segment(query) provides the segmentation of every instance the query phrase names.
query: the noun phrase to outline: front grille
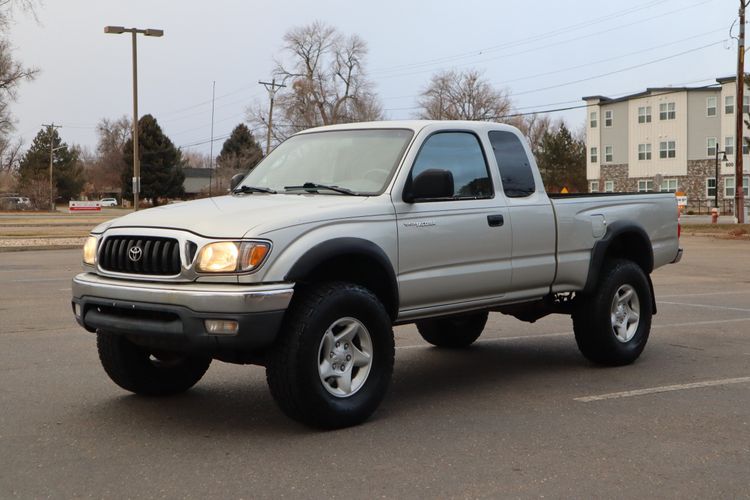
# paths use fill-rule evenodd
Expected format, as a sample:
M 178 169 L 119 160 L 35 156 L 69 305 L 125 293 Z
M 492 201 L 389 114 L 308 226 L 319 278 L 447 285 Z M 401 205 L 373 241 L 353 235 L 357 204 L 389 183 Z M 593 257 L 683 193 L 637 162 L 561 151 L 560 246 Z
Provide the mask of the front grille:
M 111 236 L 105 239 L 99 253 L 99 264 L 102 269 L 115 272 L 133 274 L 170 276 L 180 274 L 181 266 L 179 242 L 173 238 L 134 236 Z M 140 252 L 131 249 L 138 247 Z

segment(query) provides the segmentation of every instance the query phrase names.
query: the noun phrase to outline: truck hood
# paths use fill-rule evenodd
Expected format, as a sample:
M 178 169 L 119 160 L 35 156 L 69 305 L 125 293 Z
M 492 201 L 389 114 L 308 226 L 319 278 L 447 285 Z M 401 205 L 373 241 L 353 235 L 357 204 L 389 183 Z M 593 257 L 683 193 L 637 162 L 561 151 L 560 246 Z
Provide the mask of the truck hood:
M 333 219 L 374 216 L 393 212 L 388 195 L 382 195 L 383 200 L 376 202 L 377 197 L 360 197 L 337 195 L 307 194 L 247 194 L 236 196 L 230 195 L 172 204 L 135 212 L 98 226 L 93 232 L 102 232 L 109 228 L 136 227 L 166 228 L 185 230 L 207 237 L 222 238 L 234 238 L 260 236 L 267 232 L 291 226 Z

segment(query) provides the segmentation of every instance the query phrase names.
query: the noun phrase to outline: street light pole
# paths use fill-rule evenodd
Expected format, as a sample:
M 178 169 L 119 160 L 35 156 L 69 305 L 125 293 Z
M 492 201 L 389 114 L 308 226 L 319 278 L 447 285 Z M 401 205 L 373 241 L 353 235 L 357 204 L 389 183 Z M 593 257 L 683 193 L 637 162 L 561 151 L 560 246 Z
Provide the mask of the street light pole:
M 719 154 L 723 155 L 721 162 L 727 162 L 726 151 L 718 151 L 718 143 L 716 149 L 715 162 L 715 206 L 718 211 L 719 205 L 718 206 L 719 180 Z
M 149 29 L 127 28 L 120 26 L 106 26 L 103 31 L 107 34 L 116 34 L 131 33 L 132 37 L 132 60 L 133 82 L 133 124 L 132 128 L 133 142 L 133 174 L 132 185 L 134 205 L 134 211 L 138 210 L 140 187 L 140 168 L 139 145 L 138 110 L 137 69 L 137 34 L 143 34 L 146 36 L 159 37 L 163 36 L 164 31 L 159 29 Z
M 133 152 L 133 172 L 132 187 L 134 203 L 134 211 L 138 210 L 139 203 L 140 183 L 139 131 L 138 98 L 137 73 L 137 32 L 135 30 L 131 31 L 132 39 L 132 55 L 133 99 L 133 122 L 132 126 Z

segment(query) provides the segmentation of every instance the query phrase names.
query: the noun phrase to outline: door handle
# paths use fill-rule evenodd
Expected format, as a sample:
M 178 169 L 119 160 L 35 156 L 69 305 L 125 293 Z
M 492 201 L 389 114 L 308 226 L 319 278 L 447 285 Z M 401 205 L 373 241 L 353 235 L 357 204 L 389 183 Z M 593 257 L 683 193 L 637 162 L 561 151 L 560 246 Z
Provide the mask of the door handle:
M 490 227 L 498 227 L 503 226 L 504 222 L 504 218 L 502 214 L 499 214 L 495 215 L 488 215 L 487 218 L 488 223 Z

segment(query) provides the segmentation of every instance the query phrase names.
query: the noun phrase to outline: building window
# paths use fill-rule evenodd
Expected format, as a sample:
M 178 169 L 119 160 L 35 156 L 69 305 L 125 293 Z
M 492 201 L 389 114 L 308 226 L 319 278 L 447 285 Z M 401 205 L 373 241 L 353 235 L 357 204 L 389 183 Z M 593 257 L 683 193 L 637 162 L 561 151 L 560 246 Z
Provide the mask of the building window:
M 605 153 L 604 162 L 607 163 L 612 163 L 613 161 L 613 146 L 609 145 L 610 146 L 605 146 Z
M 639 180 L 638 183 L 638 192 L 652 192 L 653 190 L 653 181 L 651 180 Z
M 677 190 L 678 185 L 677 183 L 677 179 L 663 179 L 660 189 L 661 192 L 676 192 Z
M 746 113 L 750 113 L 750 96 L 745 95 L 744 97 L 743 95 L 743 113 L 748 114 Z
M 596 111 L 590 113 L 590 127 L 592 128 L 596 128 L 598 124 L 597 113 Z
M 733 198 L 735 195 L 735 177 L 734 176 L 730 177 L 724 177 L 724 198 Z M 746 198 L 749 194 L 750 176 L 743 176 L 743 193 Z
M 726 155 L 733 155 L 734 153 L 734 138 L 730 136 L 731 137 L 725 137 L 725 144 L 724 151 Z
M 667 103 L 660 103 L 660 120 L 672 120 L 676 118 L 676 108 L 674 102 Z
M 591 181 L 590 184 L 590 191 L 591 193 L 595 193 L 599 192 L 599 182 L 597 181 Z
M 661 141 L 660 144 L 660 159 L 676 158 L 676 152 L 675 141 Z
M 597 163 L 598 159 L 598 148 L 596 147 L 591 147 L 590 150 L 590 159 L 591 163 Z
M 614 192 L 614 182 L 612 181 L 605 181 L 604 186 L 604 192 L 608 192 L 609 193 Z
M 652 160 L 652 155 L 651 144 L 638 144 L 638 160 Z
M 706 149 L 708 158 L 709 157 L 714 157 L 716 156 L 717 148 L 717 141 L 715 137 L 708 137 L 706 145 L 707 149 Z
M 717 115 L 717 96 L 709 96 L 706 100 L 706 114 L 709 118 Z
M 706 179 L 706 197 L 709 198 L 715 198 L 716 194 L 716 180 L 714 177 L 710 177 Z
M 613 112 L 612 110 L 608 110 L 606 111 L 605 112 L 605 119 L 604 123 L 605 127 L 612 127 L 613 125 Z
M 733 114 L 734 112 L 734 96 L 725 96 L 724 102 L 725 108 L 725 114 Z
M 651 106 L 638 107 L 638 123 L 651 123 Z
M 743 155 L 746 155 L 750 153 L 750 147 L 748 144 L 746 139 L 743 139 L 742 146 L 742 151 Z

